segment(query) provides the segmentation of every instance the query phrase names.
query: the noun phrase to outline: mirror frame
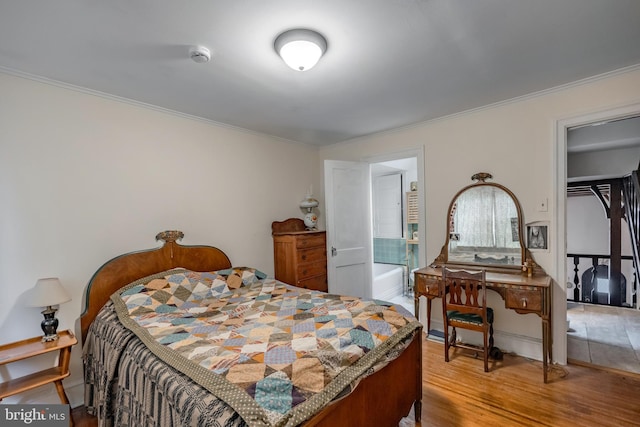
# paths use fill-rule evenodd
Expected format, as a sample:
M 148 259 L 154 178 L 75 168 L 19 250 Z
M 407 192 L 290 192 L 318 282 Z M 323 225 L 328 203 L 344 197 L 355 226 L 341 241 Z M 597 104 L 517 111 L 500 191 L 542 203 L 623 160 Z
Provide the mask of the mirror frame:
M 480 172 L 471 177 L 474 183 L 464 187 L 455 194 L 451 201 L 447 210 L 445 243 L 442 247 L 441 252 L 431 265 L 433 267 L 441 267 L 445 265 L 460 266 L 473 266 L 489 270 L 515 272 L 516 271 L 521 272 L 523 268 L 523 264 L 528 260 L 534 260 L 526 247 L 524 240 L 523 229 L 523 217 L 521 205 L 513 192 L 503 185 L 493 182 L 486 182 L 487 179 L 491 179 L 492 175 L 488 173 Z M 453 206 L 456 201 L 461 194 L 468 190 L 480 186 L 489 186 L 501 189 L 507 193 L 512 199 L 516 207 L 518 218 L 518 228 L 521 251 L 521 264 L 509 264 L 479 263 L 468 263 L 457 261 L 449 261 L 450 219 Z

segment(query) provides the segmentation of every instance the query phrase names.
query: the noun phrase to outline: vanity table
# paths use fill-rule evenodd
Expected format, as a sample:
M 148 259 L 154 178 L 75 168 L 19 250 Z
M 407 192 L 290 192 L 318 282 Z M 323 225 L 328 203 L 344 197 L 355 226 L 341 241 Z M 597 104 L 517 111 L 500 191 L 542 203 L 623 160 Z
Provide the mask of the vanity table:
M 446 240 L 440 254 L 430 266 L 415 271 L 414 303 L 418 314 L 420 296 L 427 297 L 427 331 L 430 330 L 432 300 L 443 296 L 442 269 L 445 265 L 450 269 L 486 270 L 486 287 L 500 294 L 507 308 L 521 314 L 533 313 L 540 317 L 542 325 L 543 369 L 544 380 L 546 384 L 549 365 L 552 360 L 552 340 L 551 317 L 552 291 L 551 278 L 535 262 L 531 253 L 524 245 L 521 207 L 515 195 L 505 187 L 495 183 L 485 182 L 492 176 L 486 173 L 478 173 L 471 178 L 477 182 L 460 190 L 450 202 L 446 223 Z

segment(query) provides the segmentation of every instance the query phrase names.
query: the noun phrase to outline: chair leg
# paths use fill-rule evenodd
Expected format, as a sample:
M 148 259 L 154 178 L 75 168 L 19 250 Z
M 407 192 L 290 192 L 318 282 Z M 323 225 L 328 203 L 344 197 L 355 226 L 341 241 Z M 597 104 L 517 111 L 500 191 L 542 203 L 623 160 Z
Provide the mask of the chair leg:
M 490 349 L 494 347 L 493 328 L 493 323 L 489 323 L 489 347 Z
M 444 341 L 444 342 L 445 362 L 449 362 L 449 341 L 448 326 L 445 322 L 444 329 L 444 335 L 443 333 Z
M 486 329 L 483 334 L 484 348 L 483 356 L 484 366 L 484 372 L 488 372 L 488 359 L 489 353 L 491 346 L 488 345 L 488 340 L 489 342 Z
M 488 335 L 488 343 L 487 340 L 487 333 L 484 334 L 484 346 L 485 350 L 484 359 L 484 368 L 485 372 L 488 372 L 488 363 L 489 353 L 493 351 L 494 345 L 493 328 L 493 324 L 489 322 Z

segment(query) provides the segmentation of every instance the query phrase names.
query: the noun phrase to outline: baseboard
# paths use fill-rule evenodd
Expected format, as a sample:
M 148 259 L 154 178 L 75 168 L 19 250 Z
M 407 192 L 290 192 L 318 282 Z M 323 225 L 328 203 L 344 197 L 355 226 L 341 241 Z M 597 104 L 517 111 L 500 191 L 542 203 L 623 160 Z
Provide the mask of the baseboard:
M 542 361 L 542 339 L 503 331 L 494 330 L 494 345 L 500 349 L 503 353 L 513 353 L 523 357 L 535 360 Z M 457 334 L 462 341 L 477 345 L 482 345 L 482 334 L 476 332 L 459 329 Z M 432 336 L 431 340 L 436 341 L 443 342 L 443 338 L 437 339 L 443 336 L 444 325 L 442 322 L 432 321 L 430 333 L 427 339 Z
M 444 343 L 444 334 L 442 331 L 434 329 L 429 330 L 429 331 L 427 335 L 427 340 L 435 342 Z
M 71 408 L 73 408 L 84 405 L 84 382 L 80 381 L 81 382 L 76 382 L 65 386 L 65 390 L 69 399 L 70 404 Z

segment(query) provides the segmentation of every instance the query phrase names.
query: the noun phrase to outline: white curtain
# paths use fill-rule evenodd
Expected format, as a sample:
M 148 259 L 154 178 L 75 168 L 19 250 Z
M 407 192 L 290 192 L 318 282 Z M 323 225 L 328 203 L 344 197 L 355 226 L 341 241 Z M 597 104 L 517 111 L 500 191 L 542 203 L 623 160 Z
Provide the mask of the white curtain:
M 454 216 L 455 232 L 459 235 L 458 246 L 482 248 L 520 248 L 517 232 L 517 212 L 516 207 L 510 195 L 501 189 L 490 186 L 480 186 L 468 190 L 458 197 Z M 515 226 L 511 225 L 515 220 Z

